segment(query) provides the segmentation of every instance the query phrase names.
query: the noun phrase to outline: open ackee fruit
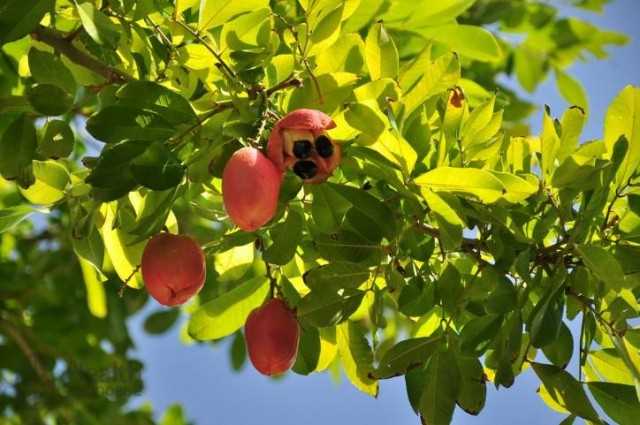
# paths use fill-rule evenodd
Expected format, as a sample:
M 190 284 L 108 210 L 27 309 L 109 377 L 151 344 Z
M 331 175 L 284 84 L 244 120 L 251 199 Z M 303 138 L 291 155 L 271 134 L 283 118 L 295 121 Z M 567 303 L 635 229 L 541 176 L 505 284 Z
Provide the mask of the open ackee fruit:
M 321 111 L 306 109 L 299 109 L 291 112 L 278 121 L 272 130 L 269 139 L 267 152 L 270 159 L 282 170 L 290 169 L 306 183 L 319 183 L 326 180 L 340 163 L 341 157 L 340 145 L 335 143 L 326 132 L 336 126 L 330 117 Z

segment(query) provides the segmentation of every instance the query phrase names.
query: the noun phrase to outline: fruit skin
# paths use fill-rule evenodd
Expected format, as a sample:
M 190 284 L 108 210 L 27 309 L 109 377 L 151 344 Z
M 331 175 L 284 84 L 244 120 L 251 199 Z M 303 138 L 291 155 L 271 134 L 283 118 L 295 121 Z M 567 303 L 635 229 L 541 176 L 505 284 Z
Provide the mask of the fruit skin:
M 285 372 L 292 367 L 296 360 L 300 335 L 300 328 L 294 312 L 288 308 L 285 302 L 279 299 L 270 299 L 261 306 L 253 310 L 248 317 L 245 326 L 245 339 L 250 360 L 256 369 L 261 373 L 268 376 L 277 375 Z
M 319 136 L 326 135 L 326 131 L 336 127 L 335 122 L 327 115 L 321 111 L 309 109 L 298 109 L 291 112 L 278 121 L 270 133 L 267 151 L 268 156 L 281 170 L 292 169 L 298 159 L 292 154 L 292 145 L 296 140 L 305 139 L 313 142 Z M 319 183 L 325 181 L 332 173 L 339 164 L 341 159 L 341 148 L 339 144 L 333 143 L 334 154 L 328 158 L 323 158 L 314 151 L 308 159 L 316 163 L 318 170 L 316 176 L 304 180 L 305 183 Z
M 182 304 L 200 291 L 204 284 L 206 276 L 206 266 L 204 253 L 198 244 L 190 236 L 161 233 L 152 237 L 145 247 L 142 258 L 141 269 L 144 282 L 149 294 L 161 304 L 168 306 L 174 306 Z
M 276 212 L 280 188 L 283 176 L 281 171 L 261 152 L 254 148 L 246 147 L 238 150 L 231 156 L 224 169 L 222 179 L 222 187 L 224 206 L 232 221 L 243 230 L 249 232 L 257 230 L 273 218 Z

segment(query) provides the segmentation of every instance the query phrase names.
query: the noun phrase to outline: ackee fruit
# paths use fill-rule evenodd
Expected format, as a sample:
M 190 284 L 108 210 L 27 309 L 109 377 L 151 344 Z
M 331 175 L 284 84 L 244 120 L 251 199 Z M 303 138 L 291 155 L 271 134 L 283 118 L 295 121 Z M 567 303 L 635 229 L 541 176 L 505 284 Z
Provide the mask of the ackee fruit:
M 276 375 L 286 372 L 295 362 L 297 354 L 300 334 L 299 324 L 293 311 L 280 299 L 271 299 L 251 312 L 245 324 L 245 339 L 250 360 L 256 369 L 261 373 L 268 376 Z
M 326 132 L 336 126 L 332 119 L 322 111 L 307 109 L 299 109 L 291 112 L 278 121 L 271 131 L 268 143 L 267 153 L 270 159 L 283 171 L 290 169 L 306 183 L 318 183 L 326 180 L 340 163 L 341 157 L 341 147 L 330 139 Z
M 243 230 L 249 232 L 257 230 L 272 219 L 276 212 L 282 177 L 282 173 L 262 152 L 254 148 L 246 147 L 238 150 L 231 156 L 224 169 L 222 179 L 222 189 L 224 206 L 232 221 Z
M 145 247 L 142 258 L 141 269 L 144 282 L 149 294 L 161 304 L 168 306 L 174 306 L 182 304 L 200 291 L 204 284 L 206 276 L 205 256 L 199 245 L 189 236 L 166 233 L 161 233 L 152 237 Z

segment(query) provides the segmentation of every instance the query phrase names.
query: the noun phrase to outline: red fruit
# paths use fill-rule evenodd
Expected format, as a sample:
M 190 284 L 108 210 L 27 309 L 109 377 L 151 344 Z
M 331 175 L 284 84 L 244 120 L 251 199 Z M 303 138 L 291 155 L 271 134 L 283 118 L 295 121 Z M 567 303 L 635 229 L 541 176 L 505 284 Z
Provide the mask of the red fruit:
M 143 279 L 149 294 L 161 304 L 168 306 L 181 305 L 201 290 L 204 284 L 206 273 L 205 257 L 201 248 L 193 239 L 187 236 L 161 233 L 152 237 L 147 244 L 143 253 L 141 267 Z
M 329 138 L 325 131 L 337 127 L 330 117 L 321 111 L 308 109 L 298 109 L 288 114 L 277 122 L 270 134 L 267 153 L 270 159 L 282 170 L 291 169 L 307 183 L 318 183 L 326 180 L 340 163 L 341 157 L 341 147 Z
M 288 308 L 284 301 L 277 299 L 272 299 L 251 312 L 245 324 L 245 338 L 250 360 L 256 369 L 261 373 L 268 376 L 284 373 L 294 364 L 297 354 L 300 330 L 294 312 Z
M 243 230 L 250 232 L 259 228 L 272 219 L 276 212 L 278 199 L 282 178 L 282 174 L 274 164 L 257 149 L 246 147 L 240 149 L 234 153 L 227 163 L 223 172 L 222 187 L 224 206 L 232 221 Z

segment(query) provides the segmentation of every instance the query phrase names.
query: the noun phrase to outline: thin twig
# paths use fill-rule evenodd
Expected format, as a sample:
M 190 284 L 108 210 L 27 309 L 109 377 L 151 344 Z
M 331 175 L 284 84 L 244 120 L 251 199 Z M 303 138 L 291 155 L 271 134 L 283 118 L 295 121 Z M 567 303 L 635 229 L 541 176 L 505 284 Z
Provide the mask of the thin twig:
M 236 74 L 230 66 L 226 63 L 218 52 L 210 46 L 208 42 L 195 30 L 185 23 L 177 19 L 173 21 L 183 28 L 199 41 L 214 56 L 220 65 L 227 72 L 229 77 L 233 79 L 236 79 Z
M 77 48 L 73 45 L 72 41 L 67 39 L 71 34 L 63 34 L 55 30 L 40 25 L 31 33 L 31 37 L 52 47 L 58 52 L 68 57 L 71 61 L 88 69 L 104 77 L 110 83 L 124 83 L 134 78 L 120 70 L 105 64 Z
M 55 392 L 57 392 L 51 376 L 46 369 L 40 362 L 36 353 L 32 349 L 29 344 L 16 327 L 11 323 L 5 320 L 0 319 L 0 327 L 4 330 L 6 334 L 14 340 L 16 344 L 23 353 L 40 379 L 50 388 Z

